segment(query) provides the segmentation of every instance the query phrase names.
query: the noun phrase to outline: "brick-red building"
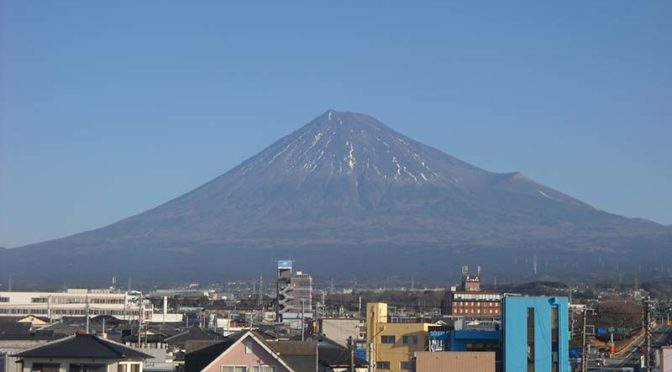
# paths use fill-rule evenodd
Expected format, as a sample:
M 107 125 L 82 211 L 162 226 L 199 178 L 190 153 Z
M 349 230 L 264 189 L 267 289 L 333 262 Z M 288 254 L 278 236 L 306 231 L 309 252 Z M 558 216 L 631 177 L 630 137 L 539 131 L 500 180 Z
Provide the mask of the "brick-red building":
M 480 284 L 480 266 L 475 276 L 468 275 L 468 266 L 463 266 L 462 271 L 463 276 L 460 289 L 454 288 L 447 292 L 442 303 L 442 314 L 456 316 L 474 316 L 499 317 L 501 313 L 501 302 L 502 296 L 500 292 L 492 291 L 481 291 Z

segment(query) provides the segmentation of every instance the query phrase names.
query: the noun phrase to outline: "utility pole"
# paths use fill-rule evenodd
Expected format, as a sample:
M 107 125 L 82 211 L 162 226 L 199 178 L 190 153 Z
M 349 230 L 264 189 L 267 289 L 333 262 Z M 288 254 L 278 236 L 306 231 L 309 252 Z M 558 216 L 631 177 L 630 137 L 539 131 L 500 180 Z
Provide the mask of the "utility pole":
M 259 304 L 261 307 L 263 313 L 263 288 L 262 290 L 263 282 L 263 276 L 260 276 L 259 281 Z
M 138 347 L 141 347 L 141 341 L 142 343 L 141 337 L 141 333 L 143 318 L 142 320 L 144 313 L 143 300 L 142 291 L 140 294 L 138 308 L 139 308 L 138 319 L 138 337 L 137 339 Z
M 305 341 L 305 332 L 304 313 L 304 309 L 305 299 L 301 299 L 301 341 Z
M 582 347 L 581 372 L 588 372 L 588 356 L 587 329 L 587 314 L 589 310 L 593 315 L 595 312 L 595 310 L 586 306 L 584 309 L 583 313 L 582 336 Z
M 644 371 L 650 372 L 652 367 L 652 360 L 651 355 L 652 351 L 651 346 L 651 328 L 650 330 L 651 319 L 650 317 L 651 311 L 650 307 L 651 303 L 649 296 L 643 302 L 643 318 L 642 316 L 643 326 L 642 324 L 645 334 L 644 367 Z
M 90 326 L 89 308 L 89 304 L 88 293 L 85 297 L 85 304 L 86 322 L 86 333 L 89 334 Z
M 49 322 L 49 324 L 52 324 L 52 320 L 51 303 L 51 295 L 49 295 L 47 301 L 47 311 Z
M 354 348 L 352 336 L 349 336 L 347 342 L 349 353 L 350 361 L 349 368 L 349 372 L 355 372 L 354 357 Z
M 362 317 L 361 315 L 362 303 L 362 298 L 360 295 L 358 298 L 358 317 L 361 321 Z
M 374 360 L 374 345 L 373 340 L 369 345 L 369 365 L 368 372 L 373 372 L 374 370 L 375 363 Z

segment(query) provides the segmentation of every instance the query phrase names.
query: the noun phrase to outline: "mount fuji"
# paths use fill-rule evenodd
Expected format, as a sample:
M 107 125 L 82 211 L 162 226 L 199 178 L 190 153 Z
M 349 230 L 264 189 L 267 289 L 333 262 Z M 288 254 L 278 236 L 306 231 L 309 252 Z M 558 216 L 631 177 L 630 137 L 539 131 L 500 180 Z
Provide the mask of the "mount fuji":
M 446 277 L 464 263 L 480 264 L 490 273 L 504 277 L 539 275 L 538 271 L 555 278 L 566 274 L 600 277 L 602 272 L 632 271 L 635 265 L 660 265 L 660 258 L 672 244 L 670 229 L 650 221 L 610 214 L 518 173 L 492 173 L 407 137 L 367 115 L 330 110 L 229 171 L 194 190 L 157 207 L 101 228 L 60 239 L 0 251 L 0 275 L 26 279 L 36 278 L 48 283 L 58 277 L 58 285 L 105 282 L 111 275 L 130 276 L 146 283 L 250 277 L 273 268 L 273 259 L 290 257 L 299 261 L 301 267 L 319 277 Z M 533 258 L 537 268 L 531 272 Z

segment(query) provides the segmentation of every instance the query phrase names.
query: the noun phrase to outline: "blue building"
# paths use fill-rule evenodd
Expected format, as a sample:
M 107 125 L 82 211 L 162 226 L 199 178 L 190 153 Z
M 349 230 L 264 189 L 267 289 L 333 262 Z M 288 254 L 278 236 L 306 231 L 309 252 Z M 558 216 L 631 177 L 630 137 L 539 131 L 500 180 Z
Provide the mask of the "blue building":
M 504 372 L 572 372 L 569 360 L 569 325 L 568 300 L 564 297 L 518 297 L 508 296 L 503 299 L 502 319 Z
M 434 331 L 430 330 L 428 340 L 429 346 L 429 350 L 434 352 L 447 351 L 498 351 L 500 346 L 500 330 L 450 330 Z

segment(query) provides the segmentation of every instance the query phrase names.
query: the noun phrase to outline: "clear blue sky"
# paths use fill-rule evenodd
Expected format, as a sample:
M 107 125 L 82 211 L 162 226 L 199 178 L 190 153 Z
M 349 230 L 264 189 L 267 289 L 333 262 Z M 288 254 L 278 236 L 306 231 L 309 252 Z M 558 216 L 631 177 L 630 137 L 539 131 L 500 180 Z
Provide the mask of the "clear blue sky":
M 99 227 L 158 205 L 221 174 L 330 108 L 370 113 L 400 132 L 490 171 L 521 171 L 534 179 L 610 212 L 672 224 L 672 1 L 496 1 L 488 2 L 314 1 L 227 2 L 223 1 L 60 1 L 0 0 L 0 246 L 13 247 Z

